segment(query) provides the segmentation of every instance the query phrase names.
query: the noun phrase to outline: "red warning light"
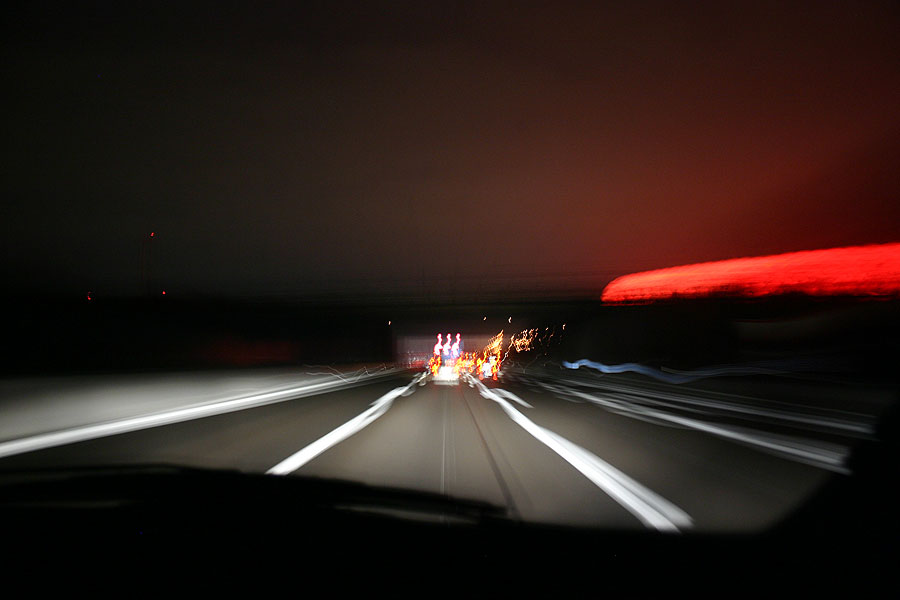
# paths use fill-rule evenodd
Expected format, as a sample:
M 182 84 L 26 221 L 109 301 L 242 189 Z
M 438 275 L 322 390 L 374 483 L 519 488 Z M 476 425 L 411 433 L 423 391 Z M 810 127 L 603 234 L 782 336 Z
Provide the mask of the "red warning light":
M 155 232 L 151 232 L 150 235 L 151 238 L 155 237 Z
M 166 295 L 166 291 L 164 290 L 160 293 L 162 293 L 162 295 Z
M 87 292 L 86 297 L 88 301 L 91 301 L 92 299 L 92 292 Z

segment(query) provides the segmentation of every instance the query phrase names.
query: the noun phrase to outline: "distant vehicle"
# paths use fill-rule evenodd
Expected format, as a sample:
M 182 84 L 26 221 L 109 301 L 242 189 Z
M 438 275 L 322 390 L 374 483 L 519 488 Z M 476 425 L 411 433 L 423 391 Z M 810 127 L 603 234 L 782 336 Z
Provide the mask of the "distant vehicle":
M 459 373 L 452 365 L 444 364 L 439 367 L 433 377 L 434 383 L 441 385 L 458 385 L 459 381 Z

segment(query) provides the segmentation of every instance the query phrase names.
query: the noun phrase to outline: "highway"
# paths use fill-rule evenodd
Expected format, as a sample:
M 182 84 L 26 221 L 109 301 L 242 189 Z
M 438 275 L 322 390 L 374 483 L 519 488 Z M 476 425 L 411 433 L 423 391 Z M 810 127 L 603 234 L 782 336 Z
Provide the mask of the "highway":
M 868 437 L 876 408 L 857 413 L 839 409 L 849 390 L 813 407 L 778 399 L 809 385 L 795 381 L 757 389 L 772 389 L 769 399 L 725 393 L 714 384 L 689 387 L 652 382 L 636 375 L 593 376 L 585 371 L 528 373 L 510 368 L 499 381 L 468 379 L 452 385 L 439 384 L 419 372 L 401 370 L 383 374 L 362 384 L 214 414 L 205 413 L 98 432 L 90 439 L 72 438 L 27 451 L 8 451 L 0 460 L 0 470 L 103 465 L 169 464 L 295 477 L 332 478 L 388 487 L 437 493 L 460 499 L 480 500 L 503 508 L 510 520 L 629 531 L 648 529 L 669 532 L 749 533 L 767 530 L 800 507 L 831 478 L 845 476 L 845 458 L 854 442 Z M 873 408 L 880 400 L 877 392 L 870 392 Z

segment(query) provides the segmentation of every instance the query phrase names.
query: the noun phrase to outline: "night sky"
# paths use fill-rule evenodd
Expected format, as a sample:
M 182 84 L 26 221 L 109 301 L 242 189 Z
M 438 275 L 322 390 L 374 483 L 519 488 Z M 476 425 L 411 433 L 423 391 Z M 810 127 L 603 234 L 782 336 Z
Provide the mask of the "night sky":
M 8 13 L 3 26 L 4 124 L 2 269 L 8 289 L 78 296 L 142 295 L 141 252 L 152 288 L 172 296 L 298 296 L 323 294 L 480 296 L 502 288 L 512 293 L 597 291 L 621 274 L 686 263 L 826 247 L 900 241 L 900 4 L 893 2 L 674 2 L 554 3 L 296 3 L 145 3 L 60 5 L 38 2 Z

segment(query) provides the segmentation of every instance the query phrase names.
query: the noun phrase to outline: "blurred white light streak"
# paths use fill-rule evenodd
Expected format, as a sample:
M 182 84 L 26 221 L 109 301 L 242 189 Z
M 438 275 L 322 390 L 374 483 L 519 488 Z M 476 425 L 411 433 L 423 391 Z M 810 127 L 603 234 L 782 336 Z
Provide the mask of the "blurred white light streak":
M 767 417 L 781 421 L 790 421 L 824 428 L 847 431 L 859 434 L 870 435 L 874 434 L 874 421 L 869 415 L 819 408 L 837 416 L 816 415 L 783 409 L 748 406 L 748 402 L 760 402 L 760 399 L 746 396 L 729 395 L 736 400 L 722 400 L 706 399 L 688 395 L 657 390 L 650 391 L 636 387 L 611 382 L 607 380 L 601 383 L 595 383 L 561 378 L 559 381 L 583 387 L 602 389 L 607 392 L 612 390 L 633 396 L 633 400 L 678 408 L 677 404 L 690 405 L 705 408 L 715 409 L 730 413 L 741 413 L 754 416 Z M 538 385 L 564 393 L 568 389 L 558 388 L 538 382 Z M 795 408 L 810 408 L 795 404 Z
M 285 475 L 297 470 L 317 456 L 363 429 L 385 413 L 397 397 L 408 395 L 415 391 L 416 384 L 426 377 L 426 373 L 419 374 L 406 386 L 395 388 L 374 402 L 369 409 L 315 441 L 271 468 L 265 473 L 275 475 Z
M 352 381 L 337 379 L 282 389 L 255 395 L 219 401 L 146 415 L 127 418 L 109 422 L 95 424 L 21 438 L 0 443 L 0 458 L 33 451 L 80 442 L 129 432 L 238 411 L 306 396 L 340 390 L 362 382 L 362 378 L 358 378 Z M 401 371 L 399 369 L 387 369 L 368 376 L 367 379 Z
M 649 528 L 667 532 L 677 532 L 692 525 L 692 518 L 681 509 L 631 478 L 590 452 L 553 432 L 534 423 L 505 400 L 503 396 L 509 397 L 514 395 L 504 390 L 488 388 L 468 375 L 469 382 L 476 386 L 482 396 L 497 402 L 507 415 L 530 434 L 550 448 L 636 517 Z
M 383 364 L 370 373 L 367 367 L 364 366 L 351 374 L 346 374 L 342 373 L 333 367 L 328 365 L 304 365 L 307 366 L 313 366 L 330 369 L 330 372 L 307 372 L 306 375 L 327 375 L 335 377 L 348 382 L 355 382 L 362 378 L 388 369 L 387 365 Z
M 821 468 L 844 474 L 851 473 L 845 464 L 849 450 L 842 446 L 821 442 L 815 445 L 809 441 L 801 439 L 786 439 L 782 436 L 760 432 L 751 432 L 735 427 L 727 427 L 648 408 L 630 403 L 591 395 L 573 389 L 561 390 L 566 395 L 581 398 L 595 404 L 611 409 L 624 416 L 649 417 L 708 433 L 723 438 L 764 449 L 793 460 Z

